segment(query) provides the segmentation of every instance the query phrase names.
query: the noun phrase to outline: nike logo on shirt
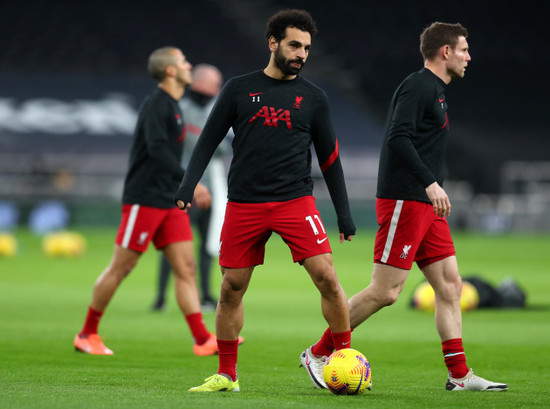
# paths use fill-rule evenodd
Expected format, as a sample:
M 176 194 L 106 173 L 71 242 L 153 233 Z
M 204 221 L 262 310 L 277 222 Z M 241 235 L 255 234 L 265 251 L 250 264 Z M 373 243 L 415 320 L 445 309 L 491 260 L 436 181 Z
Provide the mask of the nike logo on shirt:
M 328 237 L 325 237 L 325 238 L 321 240 L 319 239 L 317 239 L 317 243 L 320 244 L 324 242 L 326 240 L 327 240 Z

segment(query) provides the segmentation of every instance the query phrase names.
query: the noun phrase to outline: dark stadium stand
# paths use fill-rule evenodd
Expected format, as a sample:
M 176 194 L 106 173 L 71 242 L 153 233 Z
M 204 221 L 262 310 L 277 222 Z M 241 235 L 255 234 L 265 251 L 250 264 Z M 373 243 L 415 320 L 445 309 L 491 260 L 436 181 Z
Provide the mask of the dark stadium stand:
M 499 193 L 501 168 L 509 160 L 550 160 L 550 151 L 547 147 L 548 85 L 545 75 L 550 63 L 547 31 L 544 21 L 550 13 L 550 2 L 539 0 L 524 3 L 466 0 L 454 3 L 419 0 L 414 2 L 361 0 L 339 2 L 298 0 L 226 0 L 131 2 L 127 0 L 69 1 L 24 0 L 0 3 L 0 38 L 4 39 L 0 52 L 0 100 L 7 118 L 14 106 L 22 113 L 27 112 L 16 105 L 29 98 L 48 97 L 70 101 L 104 99 L 101 83 L 117 92 L 134 93 L 132 104 L 136 105 L 151 86 L 144 69 L 149 51 L 169 43 L 181 47 L 191 62 L 209 62 L 221 67 L 227 78 L 264 67 L 268 56 L 263 31 L 266 18 L 280 8 L 304 8 L 310 11 L 319 24 L 319 34 L 314 43 L 311 61 L 303 73 L 325 88 L 331 99 L 336 125 L 341 136 L 342 149 L 373 157 L 382 137 L 382 128 L 388 104 L 396 86 L 406 75 L 422 66 L 418 45 L 419 32 L 432 21 L 461 22 L 469 29 L 472 60 L 465 79 L 451 83 L 448 90 L 452 136 L 450 143 L 449 176 L 469 181 L 475 192 Z M 42 142 L 23 142 L 18 133 L 0 122 L 0 151 L 13 152 L 18 143 L 26 149 L 46 149 L 56 137 L 41 133 L 28 136 Z M 109 139 L 115 155 L 125 150 L 126 139 Z M 101 147 L 81 144 L 75 150 L 101 151 Z M 81 141 L 89 138 L 99 144 L 99 139 L 81 135 Z M 126 82 L 120 90 L 115 87 L 123 78 Z

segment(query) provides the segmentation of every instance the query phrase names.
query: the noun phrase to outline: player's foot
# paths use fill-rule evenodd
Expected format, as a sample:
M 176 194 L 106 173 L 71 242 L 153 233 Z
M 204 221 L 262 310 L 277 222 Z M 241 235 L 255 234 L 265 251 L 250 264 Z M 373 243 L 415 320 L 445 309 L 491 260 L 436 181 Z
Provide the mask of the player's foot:
M 115 353 L 103 344 L 102 338 L 97 334 L 90 334 L 81 336 L 77 334 L 74 340 L 74 344 L 75 350 L 86 353 L 94 355 L 112 355 Z
M 188 392 L 225 392 L 223 391 L 232 392 L 239 392 L 239 380 L 233 381 L 224 375 L 216 374 L 205 379 L 205 383 L 199 386 L 190 388 Z
M 460 379 L 456 378 L 451 378 L 450 373 L 446 383 L 446 390 L 453 391 L 504 391 L 508 389 L 507 384 L 493 382 L 489 381 L 474 374 L 473 370 L 470 369 L 466 376 Z
M 206 342 L 202 344 L 193 344 L 193 350 L 194 354 L 198 356 L 203 356 L 216 355 L 218 352 L 217 339 L 214 333 L 211 333 L 210 336 Z M 238 346 L 244 342 L 244 338 L 240 335 L 238 338 Z
M 323 371 L 327 357 L 325 356 L 317 357 L 311 353 L 311 347 L 309 347 L 301 353 L 300 358 L 300 367 L 304 367 L 310 378 L 315 388 L 326 389 L 326 385 L 323 378 Z
M 152 304 L 151 309 L 154 312 L 162 312 L 166 310 L 166 307 L 165 300 L 161 298 L 157 298 L 157 300 Z

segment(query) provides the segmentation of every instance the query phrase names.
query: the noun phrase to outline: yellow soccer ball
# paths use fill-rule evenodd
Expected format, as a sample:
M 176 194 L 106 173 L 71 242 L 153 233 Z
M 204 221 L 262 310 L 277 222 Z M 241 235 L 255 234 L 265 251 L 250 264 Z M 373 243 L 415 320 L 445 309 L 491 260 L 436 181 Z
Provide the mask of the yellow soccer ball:
M 17 241 L 14 236 L 10 233 L 0 233 L 0 257 L 12 257 L 16 254 L 18 247 Z
M 412 303 L 414 307 L 422 311 L 433 312 L 435 309 L 435 294 L 433 289 L 428 282 L 423 282 L 414 291 Z M 476 288 L 470 282 L 464 281 L 463 283 L 461 297 L 461 311 L 468 311 L 476 309 L 479 305 L 479 294 Z
M 337 395 L 354 395 L 362 393 L 368 386 L 371 380 L 371 370 L 370 365 L 366 357 L 360 352 L 354 349 L 348 348 L 333 352 L 328 358 L 323 369 L 323 378 L 328 389 L 333 393 Z
M 52 233 L 45 236 L 42 243 L 43 251 L 45 254 L 51 257 L 74 257 L 82 255 L 86 249 L 86 240 L 80 233 L 65 231 L 54 233 Z

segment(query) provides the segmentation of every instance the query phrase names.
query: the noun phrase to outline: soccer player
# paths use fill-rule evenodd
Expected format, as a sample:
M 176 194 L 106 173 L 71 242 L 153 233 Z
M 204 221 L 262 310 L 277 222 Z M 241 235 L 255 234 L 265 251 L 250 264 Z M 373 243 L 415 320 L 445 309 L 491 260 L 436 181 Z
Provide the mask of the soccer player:
M 216 313 L 216 331 L 218 337 L 219 363 L 218 373 L 206 379 L 204 384 L 189 390 L 193 392 L 239 391 L 236 366 L 238 337 L 243 325 L 243 299 L 255 266 L 263 263 L 265 244 L 273 232 L 279 234 L 290 248 L 293 260 L 304 266 L 321 294 L 322 312 L 332 331 L 333 341 L 337 349 L 350 347 L 351 338 L 347 300 L 334 269 L 330 245 L 312 194 L 311 161 L 310 148 L 313 144 L 337 214 L 341 243 L 352 238 L 355 228 L 350 212 L 346 188 L 336 140 L 331 122 L 327 96 L 323 91 L 299 75 L 308 57 L 317 26 L 308 12 L 301 10 L 284 10 L 273 15 L 268 21 L 266 35 L 271 56 L 265 69 L 231 79 L 223 88 L 192 155 L 187 172 L 176 195 L 178 206 L 184 210 L 190 205 L 195 187 L 215 149 L 231 126 L 234 132 L 233 157 L 229 172 L 228 201 L 220 242 L 220 263 L 223 274 L 220 297 Z
M 376 211 L 379 227 L 375 240 L 373 273 L 370 285 L 349 300 L 351 328 L 355 328 L 378 310 L 395 302 L 400 294 L 414 260 L 435 290 L 435 322 L 442 344 L 444 360 L 448 370 L 447 390 L 503 391 L 508 385 L 488 381 L 476 375 L 468 368 L 462 342 L 462 324 L 460 302 L 462 283 L 457 264 L 453 242 L 445 215 L 450 215 L 451 205 L 448 196 L 442 187 L 447 136 L 449 129 L 445 89 L 452 79 L 464 77 L 467 65 L 471 60 L 467 39 L 468 32 L 462 25 L 435 22 L 424 30 L 420 38 L 420 50 L 424 59 L 424 68 L 410 75 L 399 85 L 392 98 L 379 165 Z M 316 387 L 323 386 L 322 363 L 335 347 L 328 329 L 320 340 L 310 348 L 311 362 L 306 368 Z
M 148 71 L 158 83 L 158 87 L 144 102 L 140 110 L 129 160 L 129 168 L 125 180 L 122 201 L 122 217 L 111 262 L 96 281 L 88 311 L 82 330 L 75 336 L 74 343 L 76 350 L 95 355 L 110 355 L 114 352 L 106 347 L 97 333 L 99 322 L 109 302 L 122 281 L 131 271 L 147 248 L 150 241 L 163 252 L 173 269 L 177 302 L 187 321 L 195 342 L 193 350 L 196 355 L 212 355 L 218 352 L 215 335 L 210 333 L 203 322 L 195 276 L 192 237 L 192 231 L 188 215 L 178 210 L 173 201 L 173 193 L 177 188 L 185 171 L 179 166 L 183 148 L 182 131 L 184 124 L 178 101 L 182 96 L 185 88 L 191 81 L 191 65 L 179 49 L 174 47 L 165 47 L 156 50 L 149 56 Z M 210 192 L 199 183 L 194 191 L 194 200 L 199 208 L 209 207 L 211 200 Z
M 201 306 L 203 312 L 215 310 L 217 302 L 210 292 L 210 275 L 212 258 L 218 254 L 218 245 L 227 194 L 226 173 L 224 169 L 223 159 L 230 151 L 230 143 L 225 139 L 217 149 L 212 160 L 201 178 L 201 184 L 207 187 L 212 196 L 212 206 L 204 208 L 193 207 L 189 213 L 192 222 L 197 228 L 200 238 L 198 265 L 200 278 Z M 180 106 L 185 122 L 184 130 L 185 134 L 182 164 L 185 169 L 205 123 L 222 86 L 223 78 L 219 69 L 212 65 L 206 64 L 197 64 L 192 71 L 192 83 L 180 102 Z M 161 256 L 158 281 L 157 295 L 152 310 L 163 310 L 165 305 L 165 295 L 170 274 L 170 265 L 165 257 Z

